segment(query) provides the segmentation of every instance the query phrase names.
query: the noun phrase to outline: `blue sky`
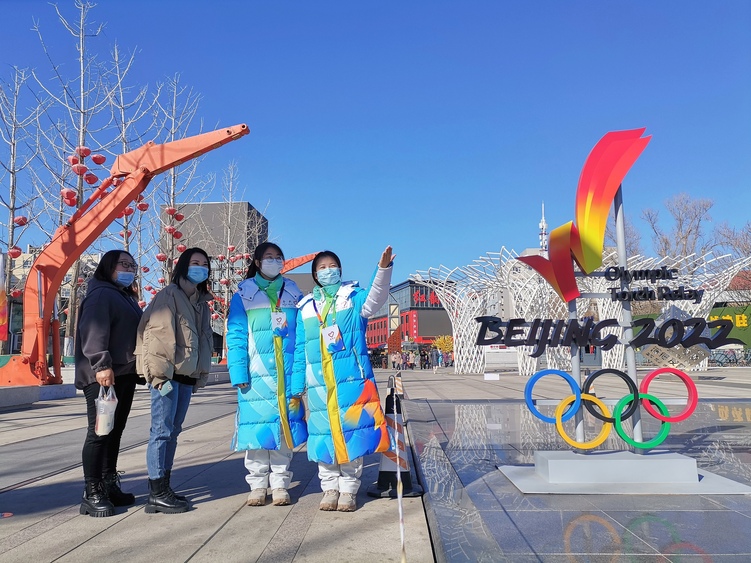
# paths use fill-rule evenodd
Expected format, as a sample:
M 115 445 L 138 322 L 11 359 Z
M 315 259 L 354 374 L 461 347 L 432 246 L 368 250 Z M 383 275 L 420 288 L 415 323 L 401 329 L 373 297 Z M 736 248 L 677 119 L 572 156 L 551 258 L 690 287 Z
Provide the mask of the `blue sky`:
M 199 113 L 209 128 L 247 122 L 251 135 L 209 155 L 202 170 L 219 172 L 231 159 L 237 160 L 248 200 L 261 209 L 267 206 L 271 235 L 289 257 L 327 248 L 341 255 L 345 277 L 367 281 L 385 245 L 392 244 L 397 255 L 394 282 L 432 266 L 462 267 L 487 251 L 535 246 L 542 200 L 551 229 L 573 218 L 575 189 L 582 164 L 593 145 L 608 131 L 644 127 L 653 139 L 624 181 L 625 213 L 645 234 L 642 245 L 649 251 L 649 236 L 639 214 L 644 207 L 663 209 L 663 201 L 680 192 L 714 199 L 713 220 L 741 227 L 749 220 L 751 159 L 751 3 L 745 0 L 701 1 L 431 2 L 143 1 L 106 1 L 92 11 L 92 20 L 107 23 L 104 34 L 91 45 L 104 54 L 115 40 L 125 49 L 138 49 L 134 78 L 149 85 L 177 72 L 204 97 Z M 5 16 L 0 35 L 0 64 L 48 69 L 30 23 L 37 17 L 47 40 L 62 56 L 73 47 L 47 1 L 0 0 Z M 73 17 L 72 2 L 60 1 L 60 8 Z

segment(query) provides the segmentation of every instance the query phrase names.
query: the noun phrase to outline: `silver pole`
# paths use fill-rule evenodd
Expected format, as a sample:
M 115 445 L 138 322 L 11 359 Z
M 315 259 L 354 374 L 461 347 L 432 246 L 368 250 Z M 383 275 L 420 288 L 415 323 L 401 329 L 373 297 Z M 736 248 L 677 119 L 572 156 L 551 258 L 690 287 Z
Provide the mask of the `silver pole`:
M 581 370 L 580 366 L 579 347 L 577 343 L 572 341 L 571 348 L 572 375 L 579 383 L 580 390 L 583 385 Z M 585 442 L 583 414 L 583 404 L 577 411 L 575 415 L 576 432 L 575 433 L 575 440 L 580 443 Z M 576 299 L 568 302 L 569 312 L 569 322 L 578 322 L 578 318 L 576 304 Z
M 614 200 L 616 239 L 616 244 L 619 266 L 626 268 L 628 264 L 627 260 L 625 234 L 625 219 L 623 207 L 622 186 L 618 187 Z M 633 338 L 631 303 L 627 301 L 622 301 L 624 330 L 623 335 L 626 342 L 625 354 L 627 373 L 638 388 L 638 379 L 636 365 L 635 351 L 629 343 Z M 633 423 L 633 439 L 638 442 L 643 441 L 639 406 L 632 417 Z M 621 291 L 629 290 L 629 285 L 622 275 L 621 280 Z

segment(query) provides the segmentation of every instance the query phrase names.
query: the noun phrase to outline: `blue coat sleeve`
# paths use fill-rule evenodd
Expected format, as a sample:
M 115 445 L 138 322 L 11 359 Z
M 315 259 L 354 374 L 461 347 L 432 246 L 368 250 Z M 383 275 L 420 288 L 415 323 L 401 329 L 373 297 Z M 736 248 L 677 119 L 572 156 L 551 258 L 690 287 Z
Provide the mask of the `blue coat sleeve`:
M 292 378 L 292 394 L 297 395 L 302 394 L 306 388 L 306 365 L 307 363 L 305 351 L 305 329 L 302 314 L 302 310 L 298 308 L 296 323 L 295 347 Z
M 237 293 L 231 298 L 227 326 L 227 361 L 231 384 L 235 386 L 245 383 L 250 384 L 249 370 L 248 333 L 248 323 L 247 314 L 243 305 L 241 296 Z

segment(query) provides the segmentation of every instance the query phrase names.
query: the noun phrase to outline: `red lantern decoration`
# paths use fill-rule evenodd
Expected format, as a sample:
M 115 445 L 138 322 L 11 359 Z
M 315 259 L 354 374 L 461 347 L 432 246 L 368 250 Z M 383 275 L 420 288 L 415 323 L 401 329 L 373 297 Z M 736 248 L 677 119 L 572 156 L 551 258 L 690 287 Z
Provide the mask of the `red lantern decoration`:
M 132 235 L 132 231 L 130 230 L 126 230 L 128 231 L 120 231 L 120 235 L 124 238 L 129 237 Z
M 168 225 L 164 227 L 165 232 L 172 234 L 176 231 L 176 227 L 175 227 L 172 225 Z
M 163 253 L 159 253 L 156 255 L 156 259 L 159 261 L 163 262 L 167 260 L 167 255 Z
M 229 259 L 230 262 L 233 263 L 237 261 L 235 260 L 237 260 L 235 256 L 231 256 Z
M 67 160 L 71 166 L 78 164 L 80 162 L 78 157 L 74 155 L 69 155 L 71 156 L 66 157 Z
M 148 286 L 144 286 L 144 290 L 149 291 L 150 291 L 154 288 L 150 285 L 146 285 Z
M 158 283 L 163 284 L 164 284 L 166 280 L 165 279 L 164 277 L 159 277 L 158 279 Z
M 81 164 L 76 164 L 71 167 L 71 168 L 74 173 L 80 176 L 83 176 L 88 170 L 88 169 L 85 165 Z
M 75 151 L 79 156 L 83 157 L 87 157 L 91 154 L 91 150 L 87 147 L 85 146 L 80 146 L 75 149 Z
M 77 281 L 78 285 L 82 285 L 84 282 L 84 278 L 82 277 L 78 277 Z
M 8 254 L 11 258 L 15 259 L 19 257 L 22 253 L 22 249 L 17 246 L 13 246 L 8 250 Z
M 95 164 L 99 165 L 103 164 L 106 160 L 106 156 L 101 154 L 94 154 L 90 157 Z
M 101 201 L 102 200 L 106 197 L 106 196 L 110 194 L 110 192 L 106 190 L 102 192 L 99 197 Z
M 229 284 L 229 280 L 225 278 L 221 278 L 223 279 L 220 279 L 219 283 L 222 285 L 228 286 Z
M 60 193 L 63 199 L 71 199 L 76 197 L 78 193 L 74 190 L 70 188 L 63 188 Z
M 150 271 L 149 267 L 145 266 L 144 266 L 141 268 L 142 272 L 146 273 Z
M 174 238 L 178 240 L 182 238 L 183 234 L 179 231 L 174 231 L 172 234 Z
M 20 227 L 25 226 L 28 222 L 27 216 L 23 216 L 19 215 L 19 216 L 14 217 L 13 221 L 15 225 Z
M 16 298 L 20 297 L 22 293 L 21 290 L 17 289 L 16 289 L 11 292 L 11 296 L 14 298 Z
M 245 253 L 243 256 L 245 260 L 249 260 L 251 256 L 249 253 Z
M 213 320 L 217 320 L 219 318 L 219 314 L 215 313 L 213 314 L 211 315 L 213 316 L 211 316 Z
M 66 205 L 73 207 L 77 206 L 77 199 L 78 198 L 75 197 L 71 198 L 64 198 L 63 201 Z
M 177 265 L 176 264 L 178 263 L 178 259 L 174 259 L 173 262 L 173 264 Z
M 84 181 L 89 184 L 91 185 L 96 183 L 99 179 L 98 178 L 95 174 L 89 172 L 84 175 Z
M 149 206 L 149 205 L 147 202 L 143 201 L 136 203 L 137 210 L 138 209 L 143 212 L 144 211 L 148 210 Z
M 153 295 L 156 295 L 157 291 L 154 289 L 153 289 L 149 292 Z
M 168 215 L 173 216 L 177 211 L 177 209 L 173 207 L 168 207 L 165 209 L 165 213 Z
M 234 245 L 229 245 L 227 248 L 229 252 L 233 252 L 235 250 L 236 246 Z
M 133 214 L 134 213 L 134 209 L 132 207 L 128 206 L 124 208 L 123 212 L 125 216 L 129 216 Z
M 124 218 L 125 215 L 124 211 L 121 211 L 117 216 L 118 219 L 120 219 Z
M 146 302 L 144 301 L 139 301 L 138 304 L 140 308 L 144 308 L 146 306 Z
M 174 215 L 174 219 L 177 221 L 181 221 L 186 217 L 181 213 L 175 213 Z
M 226 256 L 222 254 L 220 254 L 216 256 L 216 258 L 218 261 L 223 262 L 226 258 Z
M 187 249 L 187 246 L 183 244 L 178 244 L 176 248 L 178 251 L 182 253 L 183 252 Z

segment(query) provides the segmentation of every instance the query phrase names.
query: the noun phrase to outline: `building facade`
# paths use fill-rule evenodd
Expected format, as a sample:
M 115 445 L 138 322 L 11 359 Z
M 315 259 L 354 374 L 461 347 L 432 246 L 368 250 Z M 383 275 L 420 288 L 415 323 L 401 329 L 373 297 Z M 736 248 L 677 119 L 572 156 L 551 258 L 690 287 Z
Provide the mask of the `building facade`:
M 389 305 L 398 305 L 399 325 L 397 329 L 401 342 L 410 342 L 420 345 L 429 345 L 439 336 L 452 334 L 451 324 L 448 315 L 434 291 L 427 287 L 417 284 L 411 280 L 407 280 L 392 287 L 389 294 L 389 301 L 368 320 L 367 339 L 368 347 L 373 349 L 386 347 L 389 339 Z

